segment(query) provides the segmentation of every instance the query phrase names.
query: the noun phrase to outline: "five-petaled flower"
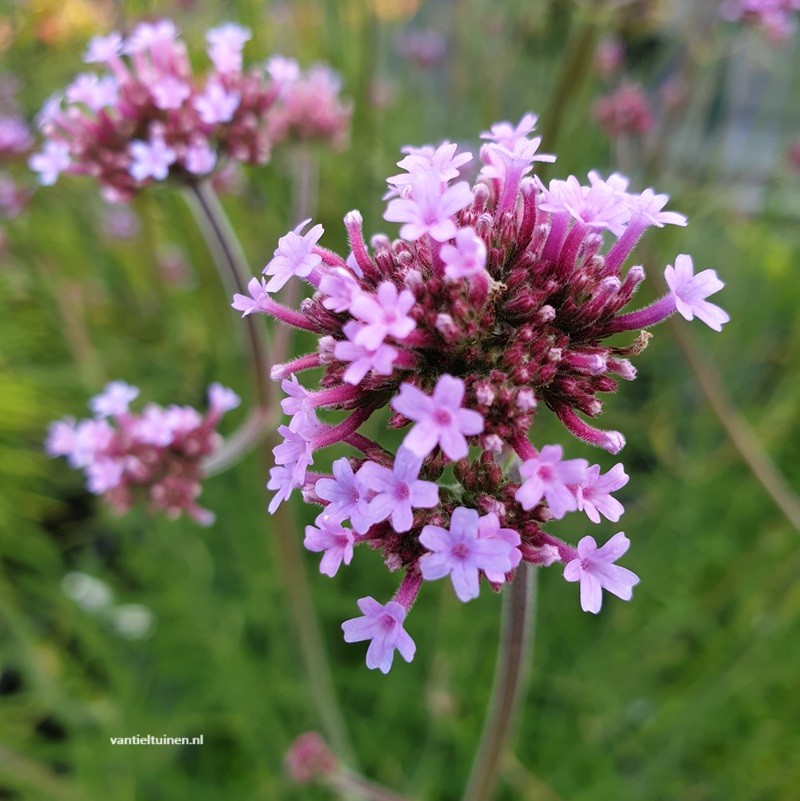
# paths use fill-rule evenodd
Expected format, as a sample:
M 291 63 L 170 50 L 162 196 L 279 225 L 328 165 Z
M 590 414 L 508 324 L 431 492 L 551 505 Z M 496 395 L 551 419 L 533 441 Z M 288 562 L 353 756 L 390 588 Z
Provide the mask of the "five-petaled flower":
M 343 622 L 342 626 L 345 642 L 371 641 L 367 653 L 366 661 L 368 669 L 378 669 L 385 674 L 390 670 L 396 649 L 406 662 L 412 662 L 416 649 L 415 643 L 402 626 L 408 611 L 399 603 L 393 600 L 383 605 L 370 596 L 359 599 L 358 606 L 364 615 Z

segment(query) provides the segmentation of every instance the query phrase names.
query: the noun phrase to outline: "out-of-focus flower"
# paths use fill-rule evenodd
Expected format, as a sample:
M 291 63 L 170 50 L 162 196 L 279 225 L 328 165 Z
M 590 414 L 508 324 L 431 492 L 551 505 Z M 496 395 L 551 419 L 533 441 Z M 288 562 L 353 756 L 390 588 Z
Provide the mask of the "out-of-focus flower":
M 790 38 L 796 30 L 797 20 L 793 13 L 800 11 L 800 0 L 725 0 L 720 7 L 721 15 L 731 21 L 759 27 L 763 30 L 770 41 L 775 44 L 781 44 Z
M 311 782 L 326 778 L 338 769 L 338 763 L 336 758 L 321 736 L 316 732 L 311 731 L 298 736 L 284 757 L 284 768 L 292 780 L 299 784 L 307 784 Z
M 109 383 L 102 393 L 91 399 L 90 406 L 97 417 L 77 422 L 70 418 L 52 423 L 44 449 L 49 455 L 66 457 L 72 467 L 84 470 L 89 491 L 103 496 L 113 509 L 121 513 L 127 511 L 139 499 L 144 500 L 152 512 L 160 512 L 173 519 L 185 513 L 203 526 L 214 522 L 214 514 L 195 503 L 202 489 L 202 460 L 219 446 L 220 438 L 215 428 L 223 414 L 239 405 L 239 398 L 232 391 L 213 383 L 209 389 L 209 408 L 204 416 L 191 407 L 173 405 L 165 408 L 149 403 L 141 413 L 130 412 L 129 405 L 138 395 L 138 389 L 120 381 Z
M 395 47 L 398 53 L 406 58 L 411 62 L 423 69 L 430 69 L 436 66 L 445 56 L 447 46 L 445 37 L 437 31 L 432 29 L 423 29 L 419 30 L 410 30 L 398 36 L 395 41 Z
M 644 136 L 652 130 L 654 123 L 653 115 L 647 98 L 643 90 L 638 84 L 626 83 L 611 93 L 596 100 L 592 108 L 592 117 L 605 135 L 612 139 L 625 135 Z
M 599 77 L 606 79 L 612 78 L 620 71 L 624 64 L 625 56 L 624 48 L 622 42 L 618 36 L 610 36 L 601 40 L 597 47 L 594 64 L 595 70 Z
M 648 343 L 644 331 L 630 344 L 608 344 L 609 335 L 650 327 L 677 312 L 719 328 L 728 316 L 705 299 L 723 286 L 712 270 L 695 273 L 689 257 L 680 255 L 666 273 L 669 291 L 648 308 L 624 312 L 645 275 L 640 265 L 622 269 L 640 237 L 650 227 L 687 225 L 684 215 L 665 209 L 668 198 L 650 189 L 634 194 L 625 176 L 590 173 L 586 184 L 574 176 L 545 185 L 528 174 L 538 161 L 555 159 L 539 152 L 535 115 L 527 114 L 517 124 L 499 122 L 481 135 L 490 142 L 480 149 L 481 171 L 474 186 L 456 180 L 471 157 L 450 144 L 403 149 L 402 174 L 390 176 L 386 219 L 401 224 L 399 240 L 376 234 L 367 247 L 358 211 L 344 216 L 350 251 L 345 258 L 321 246 L 322 231 L 306 240 L 299 229 L 283 238 L 265 274 L 302 277 L 315 291 L 296 312 L 272 300 L 267 282 L 253 277 L 246 296 L 237 293 L 232 306 L 243 314 L 262 313 L 319 336 L 318 349 L 271 369 L 287 395 L 281 406 L 292 420 L 282 427 L 268 486 L 274 492 L 270 513 L 299 488 L 305 501 L 323 507 L 315 525 L 306 531 L 306 547 L 323 555 L 320 570 L 330 576 L 349 564 L 363 545 L 381 551 L 389 571 L 404 571 L 395 596 L 385 605 L 368 596 L 358 601 L 362 615 L 343 624 L 347 642 L 369 641 L 367 666 L 387 672 L 397 651 L 410 661 L 415 646 L 405 630 L 406 618 L 425 581 L 449 576 L 463 602 L 478 595 L 483 577 L 494 590 L 511 580 L 522 560 L 536 566 L 567 565 L 566 580 L 580 581 L 584 609 L 598 611 L 602 587 L 628 600 L 635 579 L 630 572 L 611 563 L 624 553 L 619 534 L 600 550 L 583 539 L 578 550 L 551 534 L 547 526 L 570 512 L 584 511 L 591 521 L 618 520 L 624 510 L 614 494 L 629 480 L 621 463 L 606 471 L 582 458 L 566 458 L 561 445 L 533 446 L 529 438 L 538 409 L 550 409 L 571 435 L 615 455 L 626 445 L 623 433 L 597 428 L 586 421 L 602 413 L 602 397 L 637 375 L 631 361 Z M 408 429 L 396 454 L 360 432 L 361 425 L 386 406 L 393 410 L 388 426 Z M 333 475 L 311 471 L 319 451 L 338 443 L 352 447 L 358 454 L 333 461 Z M 302 385 L 295 376 L 314 369 L 323 371 L 315 388 Z M 328 410 L 346 414 L 331 424 L 323 419 Z M 507 472 L 503 463 L 515 453 L 518 469 Z

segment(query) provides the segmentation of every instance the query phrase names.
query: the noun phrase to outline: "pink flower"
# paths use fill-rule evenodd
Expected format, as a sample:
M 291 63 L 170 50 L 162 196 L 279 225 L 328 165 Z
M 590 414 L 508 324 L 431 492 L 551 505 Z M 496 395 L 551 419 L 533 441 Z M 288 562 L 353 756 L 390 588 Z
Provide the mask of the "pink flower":
M 365 533 L 375 521 L 368 507 L 368 491 L 366 485 L 354 474 L 348 459 L 343 457 L 333 463 L 333 477 L 317 479 L 315 490 L 318 497 L 329 502 L 325 510 L 331 518 L 341 521 L 349 518 L 356 532 Z
M 48 435 L 45 442 L 45 452 L 51 456 L 70 456 L 77 446 L 78 440 L 74 419 L 67 419 L 54 422 L 49 426 Z
M 579 484 L 583 482 L 589 463 L 584 459 L 574 459 L 562 461 L 563 451 L 561 445 L 549 445 L 543 447 L 537 456 L 527 459 L 520 468 L 520 475 L 526 479 L 517 491 L 515 497 L 525 510 L 530 510 L 545 498 L 552 513 L 556 519 L 563 517 L 566 513 L 577 509 L 577 500 L 569 488 L 568 484 Z
M 500 527 L 500 521 L 495 511 L 480 517 L 478 521 L 478 538 L 484 540 L 496 540 L 505 542 L 509 547 L 510 569 L 517 568 L 523 556 L 518 548 L 521 542 L 520 534 L 513 529 Z M 493 583 L 497 584 L 505 582 L 505 573 L 496 572 L 486 569 L 485 573 L 488 580 Z
M 371 597 L 364 597 L 357 602 L 363 616 L 345 621 L 342 625 L 345 641 L 349 643 L 371 640 L 367 653 L 366 662 L 368 669 L 378 669 L 385 674 L 389 672 L 394 658 L 394 651 L 397 650 L 406 662 L 412 662 L 416 649 L 415 644 L 402 626 L 408 611 L 399 603 L 391 600 L 384 606 Z
M 210 408 L 214 410 L 218 413 L 224 413 L 240 406 L 241 400 L 237 393 L 215 381 L 208 387 L 208 400 Z
M 670 264 L 665 268 L 665 279 L 668 285 L 677 310 L 685 319 L 690 321 L 696 316 L 715 331 L 721 331 L 722 325 L 730 320 L 729 315 L 719 307 L 704 299 L 724 288 L 724 284 L 712 269 L 702 271 L 695 276 L 693 272 L 693 261 L 689 255 L 681 254 L 676 257 L 674 269 Z
M 226 23 L 216 28 L 210 29 L 205 36 L 209 46 L 208 54 L 216 69 L 221 73 L 240 72 L 242 68 L 242 51 L 245 45 L 252 37 L 251 30 L 234 23 Z
M 349 565 L 353 556 L 354 535 L 351 530 L 345 528 L 328 513 L 324 512 L 315 520 L 315 526 L 307 526 L 304 546 L 312 552 L 324 552 L 320 565 L 320 572 L 331 577 L 335 576 L 342 563 Z
M 627 196 L 628 203 L 634 216 L 642 216 L 651 225 L 659 227 L 669 224 L 683 227 L 687 225 L 687 218 L 679 213 L 668 211 L 661 211 L 669 199 L 668 195 L 658 194 L 651 188 L 646 188 L 638 196 L 632 195 Z
M 149 142 L 138 140 L 133 141 L 130 146 L 130 153 L 134 161 L 129 168 L 130 175 L 137 181 L 143 181 L 149 178 L 156 180 L 163 180 L 167 178 L 169 172 L 169 168 L 177 159 L 177 152 L 167 145 L 162 137 L 154 134 Z
M 188 84 L 171 75 L 168 75 L 163 77 L 157 82 L 150 87 L 154 100 L 156 106 L 163 110 L 172 110 L 180 108 L 184 102 L 191 94 L 191 89 Z
M 602 588 L 624 600 L 630 600 L 632 596 L 632 587 L 639 583 L 639 577 L 630 570 L 613 564 L 629 549 L 630 542 L 623 532 L 618 532 L 605 545 L 598 549 L 595 539 L 590 536 L 583 537 L 578 544 L 576 557 L 565 565 L 564 578 L 570 582 L 580 581 L 581 608 L 585 611 L 597 614 L 601 610 L 602 600 Z
M 218 80 L 210 80 L 206 86 L 205 91 L 194 99 L 194 106 L 202 121 L 208 125 L 214 125 L 220 123 L 226 123 L 231 121 L 239 105 L 241 99 L 239 93 L 226 90 Z
M 269 58 L 266 64 L 266 70 L 272 80 L 281 87 L 287 87 L 302 77 L 300 67 L 297 60 L 278 55 Z
M 136 26 L 129 37 L 124 49 L 124 53 L 131 54 L 150 49 L 157 45 L 174 41 L 178 35 L 178 30 L 171 20 L 161 20 L 154 23 L 143 22 Z
M 95 74 L 90 73 L 78 75 L 73 82 L 66 90 L 66 99 L 72 103 L 80 103 L 88 107 L 91 111 L 96 112 L 107 106 L 112 106 L 116 104 L 118 95 L 118 84 L 115 78 L 111 76 L 100 78 Z
M 624 511 L 623 505 L 609 494 L 628 484 L 629 477 L 625 472 L 622 464 L 618 463 L 605 474 L 600 476 L 600 465 L 593 465 L 588 468 L 584 481 L 575 487 L 575 492 L 578 510 L 584 511 L 589 519 L 595 523 L 600 523 L 600 514 L 613 522 L 617 522 L 620 518 Z
M 130 403 L 139 396 L 140 390 L 122 381 L 113 381 L 106 386 L 102 393 L 92 398 L 89 405 L 94 413 L 103 417 L 124 415 L 128 412 Z
M 45 143 L 41 152 L 33 154 L 29 161 L 30 168 L 39 174 L 39 181 L 42 185 L 49 186 L 54 184 L 61 173 L 69 167 L 71 162 L 69 146 L 62 142 L 48 139 Z
M 630 217 L 630 210 L 626 197 L 616 190 L 615 186 L 596 179 L 590 187 L 582 186 L 574 176 L 569 176 L 566 181 L 552 180 L 540 206 L 541 210 L 557 213 L 565 211 L 575 219 L 591 228 L 600 229 L 607 228 L 617 235 L 621 234 Z
M 122 462 L 106 458 L 100 458 L 86 466 L 87 488 L 91 493 L 100 495 L 116 487 L 121 483 L 124 471 L 124 467 Z
M 463 603 L 479 595 L 479 570 L 503 575 L 511 569 L 511 551 L 513 546 L 504 540 L 491 538 L 480 539 L 478 535 L 478 511 L 459 506 L 453 511 L 449 530 L 433 525 L 426 525 L 418 540 L 431 552 L 420 558 L 420 569 L 424 579 L 433 581 L 449 574 L 456 594 Z
M 299 224 L 296 228 L 279 239 L 278 247 L 274 252 L 273 257 L 263 270 L 264 274 L 273 276 L 265 287 L 268 292 L 274 292 L 280 290 L 292 276 L 307 277 L 322 261 L 321 257 L 313 251 L 324 232 L 323 226 L 319 224 L 315 225 L 305 234 L 301 234 L 302 229 L 312 221 L 308 219 Z
M 392 188 L 391 195 L 400 193 L 402 189 L 413 184 L 415 177 L 429 172 L 433 172 L 438 175 L 440 182 L 445 184 L 460 176 L 460 168 L 472 160 L 473 156 L 468 152 L 457 153 L 457 144 L 445 142 L 437 148 L 427 145 L 420 148 L 405 147 L 401 150 L 408 155 L 396 164 L 407 172 L 387 178 L 387 183 Z
M 399 340 L 405 339 L 416 326 L 416 321 L 407 314 L 415 304 L 414 294 L 407 290 L 399 292 L 393 283 L 385 281 L 378 286 L 376 295 L 361 292 L 354 298 L 350 310 L 353 316 L 366 323 L 355 335 L 354 342 L 372 350 L 377 349 L 389 335 Z
M 360 469 L 358 475 L 362 484 L 376 494 L 369 503 L 369 513 L 375 523 L 391 517 L 393 529 L 399 533 L 408 532 L 413 526 L 413 508 L 434 508 L 439 501 L 438 486 L 433 482 L 418 479 L 422 460 L 406 449 L 401 447 L 398 452 L 392 469 L 368 461 Z
M 334 357 L 345 362 L 350 362 L 350 366 L 346 370 L 343 375 L 344 382 L 357 386 L 370 371 L 380 375 L 391 375 L 394 363 L 397 359 L 399 354 L 397 349 L 389 344 L 383 343 L 371 349 L 362 344 L 357 344 L 357 339 L 367 328 L 351 320 L 342 328 L 348 340 L 337 341 L 334 347 Z
M 411 196 L 390 200 L 383 219 L 392 222 L 406 223 L 400 228 L 400 236 L 409 241 L 415 241 L 427 233 L 437 241 L 444 242 L 456 235 L 456 226 L 451 217 L 472 202 L 473 196 L 468 184 L 464 182 L 460 182 L 442 192 L 440 176 L 433 170 L 414 176 Z
M 183 157 L 184 165 L 188 171 L 195 175 L 208 175 L 214 168 L 217 161 L 217 157 L 216 152 L 212 149 L 207 140 L 201 139 L 195 139 L 186 149 Z
M 516 144 L 519 140 L 524 138 L 535 129 L 538 120 L 537 115 L 530 113 L 526 113 L 517 125 L 513 126 L 510 122 L 501 122 L 491 125 L 489 131 L 485 131 L 480 134 L 480 138 L 492 141 L 500 145 L 510 151 L 513 151 Z
M 98 36 L 90 40 L 84 59 L 84 63 L 106 63 L 119 56 L 122 51 L 122 36 L 117 32 L 113 32 L 107 36 Z
M 440 251 L 440 255 L 445 265 L 445 276 L 451 280 L 457 280 L 470 277 L 481 273 L 485 271 L 487 252 L 484 241 L 476 234 L 473 228 L 467 227 L 458 230 L 455 237 L 456 245 L 444 244 Z
M 403 440 L 403 445 L 420 458 L 425 458 L 438 444 L 447 457 L 454 461 L 465 457 L 469 451 L 465 436 L 480 434 L 485 424 L 479 412 L 461 407 L 466 387 L 462 380 L 446 374 L 440 377 L 432 395 L 428 396 L 412 385 L 404 382 L 399 393 L 390 403 L 394 409 L 416 423 Z
M 320 281 L 320 290 L 325 297 L 322 302 L 324 307 L 337 313 L 342 313 L 349 310 L 354 300 L 362 291 L 356 278 L 351 271 L 343 267 L 334 267 L 323 275 Z
M 316 428 L 316 422 L 309 418 L 294 428 L 279 426 L 278 431 L 284 438 L 283 442 L 274 447 L 273 451 L 276 465 L 284 466 L 291 471 L 295 486 L 301 486 L 305 479 L 306 470 L 313 462 L 313 442 L 312 438 Z
M 242 312 L 242 318 L 254 312 L 265 312 L 267 307 L 268 295 L 265 283 L 253 277 L 248 284 L 249 297 L 238 293 L 234 294 L 232 306 L 235 309 Z

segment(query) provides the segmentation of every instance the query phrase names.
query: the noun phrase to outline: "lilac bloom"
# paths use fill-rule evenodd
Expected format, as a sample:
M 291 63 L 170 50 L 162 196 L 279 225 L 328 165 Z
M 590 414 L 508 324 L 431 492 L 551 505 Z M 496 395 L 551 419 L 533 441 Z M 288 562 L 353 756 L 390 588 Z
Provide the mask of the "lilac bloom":
M 619 532 L 598 550 L 595 538 L 588 536 L 582 538 L 578 544 L 576 557 L 565 565 L 564 578 L 570 582 L 580 581 L 581 608 L 585 611 L 597 614 L 601 610 L 603 588 L 625 601 L 632 598 L 632 587 L 639 583 L 639 577 L 630 570 L 613 564 L 629 549 L 630 542 L 623 532 Z
M 31 169 L 39 174 L 39 183 L 46 186 L 54 185 L 59 175 L 69 167 L 71 162 L 69 146 L 63 142 L 47 140 L 41 151 L 32 155 L 28 162 Z
M 682 254 L 676 257 L 674 269 L 670 264 L 665 268 L 665 277 L 678 312 L 687 320 L 691 320 L 696 316 L 715 331 L 721 331 L 722 325 L 730 320 L 729 315 L 720 307 L 706 301 L 705 299 L 723 288 L 724 284 L 711 269 L 702 271 L 695 276 L 693 272 L 693 263 L 690 255 Z
M 391 601 L 383 605 L 370 596 L 359 599 L 358 604 L 363 616 L 345 621 L 342 625 L 345 641 L 349 643 L 370 640 L 366 661 L 367 667 L 371 669 L 379 669 L 385 674 L 389 672 L 394 658 L 394 651 L 397 650 L 406 662 L 411 662 L 417 649 L 412 639 L 403 628 L 403 623 L 408 612 L 399 602 Z
M 260 281 L 256 278 L 252 278 L 248 284 L 248 289 L 250 297 L 236 293 L 233 299 L 232 307 L 238 311 L 242 311 L 242 318 L 254 312 L 262 312 L 266 313 L 266 306 L 265 301 L 269 298 L 264 280 Z
M 104 493 L 116 487 L 121 483 L 124 467 L 121 462 L 107 458 L 101 458 L 86 466 L 87 488 L 91 493 L 99 495 Z
M 107 36 L 97 36 L 90 40 L 88 47 L 83 59 L 85 63 L 105 63 L 119 56 L 122 50 L 122 36 L 117 32 L 113 32 Z
M 576 510 L 579 504 L 567 485 L 583 483 L 589 463 L 584 459 L 574 459 L 562 461 L 563 451 L 561 445 L 549 445 L 542 448 L 538 455 L 526 460 L 520 468 L 520 474 L 525 480 L 516 492 L 515 498 L 526 511 L 536 506 L 545 497 L 549 508 L 556 519 L 563 517 L 567 512 Z
M 137 181 L 143 181 L 149 178 L 156 180 L 163 180 L 167 178 L 169 171 L 169 167 L 177 160 L 177 154 L 175 150 L 168 146 L 162 136 L 153 135 L 150 141 L 135 140 L 130 144 L 129 148 L 133 161 L 129 168 L 130 175 Z
M 399 293 L 395 285 L 385 280 L 378 286 L 376 295 L 361 293 L 354 298 L 350 310 L 352 315 L 366 323 L 355 336 L 354 342 L 372 350 L 377 349 L 389 335 L 399 340 L 405 339 L 416 326 L 416 321 L 408 315 L 415 303 L 415 297 L 410 291 L 404 290 Z
M 88 107 L 91 111 L 96 112 L 107 106 L 112 106 L 116 104 L 118 95 L 118 84 L 114 76 L 107 76 L 100 78 L 94 73 L 85 73 L 77 76 L 72 83 L 66 90 L 66 99 L 71 103 L 80 103 Z
M 90 399 L 89 406 L 94 413 L 103 417 L 124 415 L 128 412 L 130 403 L 139 396 L 140 390 L 122 381 L 114 381 L 107 384 L 102 393 Z
M 216 28 L 210 29 L 206 35 L 206 40 L 209 46 L 208 53 L 215 68 L 221 73 L 242 71 L 242 51 L 245 45 L 252 37 L 251 30 L 234 23 L 226 23 Z
M 455 237 L 456 245 L 444 244 L 440 251 L 441 258 L 445 265 L 445 276 L 451 280 L 458 280 L 482 273 L 485 269 L 487 254 L 486 246 L 482 238 L 477 235 L 472 227 L 458 229 Z
M 322 302 L 325 308 L 338 313 L 342 313 L 349 310 L 354 300 L 362 291 L 353 273 L 342 267 L 335 267 L 324 273 L 320 281 L 320 291 L 325 296 Z
M 205 139 L 196 139 L 187 147 L 183 157 L 184 165 L 188 171 L 195 175 L 206 175 L 212 171 L 216 165 L 217 160 L 217 156 L 214 150 Z
M 402 444 L 418 457 L 425 458 L 438 444 L 447 457 L 454 461 L 465 457 L 469 451 L 465 437 L 481 433 L 484 425 L 482 416 L 477 411 L 461 408 L 466 386 L 462 380 L 446 374 L 440 377 L 432 395 L 428 396 L 411 384 L 405 383 L 401 385 L 400 393 L 390 403 L 394 409 L 416 423 L 406 436 Z
M 481 139 L 492 141 L 507 149 L 512 151 L 519 140 L 524 138 L 535 129 L 538 119 L 537 115 L 530 113 L 526 113 L 517 125 L 513 126 L 510 122 L 505 121 L 491 125 L 489 131 L 485 131 L 480 134 Z
M 45 443 L 45 452 L 52 457 L 59 456 L 69 457 L 76 450 L 78 443 L 78 438 L 74 419 L 64 419 L 53 423 L 49 426 L 48 433 Z
M 331 577 L 335 576 L 342 563 L 349 565 L 353 556 L 354 535 L 352 530 L 345 528 L 329 514 L 324 512 L 315 520 L 315 526 L 306 526 L 306 534 L 303 545 L 312 552 L 324 552 L 320 565 L 320 572 Z
M 398 357 L 398 350 L 389 344 L 381 344 L 375 349 L 370 349 L 360 344 L 356 344 L 356 339 L 365 327 L 351 320 L 342 328 L 348 339 L 336 342 L 334 349 L 334 356 L 342 361 L 351 363 L 343 375 L 344 382 L 357 386 L 364 378 L 368 372 L 373 371 L 380 375 L 391 375 L 394 363 Z
M 348 459 L 343 457 L 333 463 L 333 478 L 320 478 L 316 483 L 315 488 L 316 493 L 320 498 L 329 502 L 325 510 L 333 519 L 342 520 L 349 519 L 357 533 L 363 534 L 370 528 L 374 521 L 368 509 L 367 488 L 361 480 L 359 475 L 355 475 Z
M 322 263 L 322 257 L 312 251 L 325 231 L 321 224 L 314 225 L 306 234 L 301 234 L 302 230 L 312 220 L 306 219 L 294 229 L 279 239 L 278 246 L 274 252 L 273 257 L 265 267 L 262 273 L 272 276 L 265 288 L 268 292 L 279 291 L 292 276 L 306 277 L 317 267 Z
M 214 125 L 218 123 L 227 123 L 231 121 L 238 107 L 241 99 L 239 93 L 226 90 L 220 82 L 211 79 L 206 86 L 205 91 L 194 99 L 194 106 L 202 121 L 208 125 Z
M 480 539 L 478 533 L 478 511 L 459 506 L 453 511 L 449 530 L 429 524 L 423 528 L 419 541 L 430 552 L 420 557 L 419 564 L 423 579 L 434 580 L 450 575 L 456 595 L 464 603 L 479 595 L 479 570 L 505 575 L 511 568 L 511 544 L 501 539 Z
M 435 171 L 429 171 L 413 177 L 411 196 L 391 200 L 383 217 L 387 221 L 404 223 L 400 230 L 400 236 L 409 241 L 415 241 L 427 233 L 437 241 L 444 242 L 455 236 L 456 226 L 451 217 L 470 204 L 474 198 L 467 182 L 460 182 L 448 188 L 443 193 L 439 176 Z
M 585 512 L 588 518 L 595 523 L 600 523 L 600 514 L 613 522 L 617 522 L 625 510 L 621 503 L 609 494 L 628 484 L 629 477 L 625 472 L 622 464 L 618 463 L 605 474 L 600 476 L 600 465 L 593 465 L 588 468 L 584 481 L 574 488 L 578 509 Z
M 217 382 L 213 382 L 208 389 L 208 398 L 209 406 L 218 413 L 223 413 L 235 409 L 240 405 L 241 401 L 240 397 L 232 389 L 225 387 Z
M 521 542 L 520 534 L 512 528 L 501 528 L 498 516 L 494 511 L 488 514 L 480 517 L 478 521 L 478 538 L 482 540 L 494 540 L 504 542 L 510 546 L 508 554 L 512 570 L 516 568 L 522 559 L 522 555 L 518 547 Z M 493 583 L 497 584 L 505 582 L 505 573 L 486 570 L 485 573 L 488 580 Z
M 184 102 L 191 94 L 191 89 L 188 84 L 171 75 L 168 75 L 163 77 L 151 86 L 150 89 L 154 99 L 155 105 L 162 110 L 172 110 L 180 108 Z
M 137 25 L 129 37 L 124 48 L 124 53 L 131 54 L 144 51 L 162 43 L 174 41 L 178 35 L 178 30 L 171 20 L 161 20 L 154 23 L 143 22 Z
M 410 451 L 401 447 L 398 451 L 392 469 L 368 461 L 360 469 L 358 475 L 362 483 L 376 494 L 369 503 L 369 513 L 376 523 L 391 517 L 393 529 L 399 533 L 408 532 L 413 526 L 413 508 L 434 508 L 439 501 L 438 486 L 433 482 L 417 479 L 423 461 Z
M 391 196 L 400 192 L 404 187 L 411 186 L 415 176 L 431 171 L 437 174 L 441 183 L 446 183 L 459 177 L 461 167 L 473 159 L 473 155 L 468 152 L 457 153 L 457 144 L 445 142 L 437 148 L 427 145 L 420 148 L 405 147 L 401 150 L 408 155 L 396 164 L 407 172 L 387 178 L 387 182 L 392 188 Z
M 313 438 L 317 425 L 316 420 L 310 415 L 294 427 L 282 426 L 278 427 L 278 433 L 284 437 L 284 441 L 274 447 L 273 452 L 276 465 L 282 465 L 291 470 L 296 486 L 300 486 L 304 481 L 307 468 L 313 463 Z

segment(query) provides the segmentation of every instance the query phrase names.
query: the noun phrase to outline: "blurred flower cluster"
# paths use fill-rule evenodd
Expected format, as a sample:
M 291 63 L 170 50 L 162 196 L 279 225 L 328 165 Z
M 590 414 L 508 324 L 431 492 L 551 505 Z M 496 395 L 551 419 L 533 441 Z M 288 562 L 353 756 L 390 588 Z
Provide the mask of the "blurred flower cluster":
M 789 39 L 796 30 L 797 22 L 793 12 L 800 12 L 800 0 L 726 0 L 721 7 L 723 16 L 728 20 L 749 25 L 754 25 L 762 29 L 772 43 L 779 44 Z
M 30 165 L 44 185 L 54 184 L 60 173 L 91 175 L 101 183 L 108 200 L 128 200 L 149 183 L 174 178 L 188 182 L 210 174 L 226 160 L 248 164 L 266 164 L 275 145 L 288 140 L 319 140 L 339 147 L 347 138 L 351 105 L 340 97 L 340 80 L 326 65 L 316 65 L 304 74 L 295 60 L 278 56 L 245 70 L 242 52 L 252 32 L 231 22 L 207 31 L 206 38 L 211 70 L 202 78 L 193 74 L 185 45 L 172 21 L 140 22 L 126 39 L 117 32 L 91 40 L 84 61 L 104 68 L 103 72 L 81 72 L 63 93 L 49 98 L 39 117 L 44 140 L 42 149 L 31 157 Z
M 389 178 L 385 220 L 401 224 L 398 240 L 377 234 L 367 246 L 357 210 L 344 216 L 351 251 L 345 258 L 319 245 L 324 228 L 304 222 L 281 238 L 262 278 L 250 281 L 248 297 L 237 293 L 232 306 L 244 314 L 261 313 L 319 336 L 318 350 L 272 369 L 287 395 L 281 405 L 292 421 L 282 427 L 268 487 L 275 490 L 271 512 L 298 487 L 306 500 L 323 508 L 314 525 L 306 528 L 305 547 L 322 554 L 321 571 L 331 576 L 351 561 L 356 544 L 380 550 L 390 571 L 405 571 L 395 598 L 384 605 L 370 596 L 358 601 L 362 616 L 343 623 L 346 641 L 371 640 L 366 665 L 388 672 L 396 649 L 409 662 L 416 648 L 403 623 L 424 581 L 449 577 L 461 601 L 478 596 L 481 576 L 497 590 L 524 560 L 535 565 L 563 564 L 565 580 L 579 582 L 583 610 L 599 612 L 603 589 L 627 600 L 639 578 L 615 563 L 630 544 L 621 531 L 601 547 L 587 535 L 574 548 L 543 527 L 573 511 L 617 522 L 624 510 L 613 494 L 629 481 L 621 463 L 605 471 L 581 458 L 566 458 L 560 444 L 535 448 L 528 439 L 538 407 L 547 406 L 573 436 L 616 455 L 626 443 L 622 433 L 599 429 L 586 421 L 602 413 L 601 397 L 637 375 L 630 360 L 646 348 L 648 328 L 676 312 L 720 330 L 728 315 L 705 299 L 723 286 L 712 269 L 695 275 L 691 257 L 680 254 L 664 273 L 670 291 L 644 310 L 623 312 L 646 275 L 640 265 L 621 270 L 641 235 L 651 226 L 686 225 L 684 216 L 663 209 L 669 198 L 650 189 L 631 194 L 625 177 L 590 174 L 586 185 L 573 176 L 545 184 L 529 175 L 536 162 L 553 162 L 556 157 L 540 153 L 534 114 L 526 114 L 517 126 L 501 122 L 482 134 L 480 174 L 474 187 L 456 179 L 474 156 L 452 144 L 403 149 L 402 172 Z M 391 409 L 390 428 L 408 429 L 396 454 L 358 431 L 377 409 Z M 282 306 L 270 296 L 297 275 L 316 290 L 298 311 Z M 363 455 L 334 461 L 331 475 L 309 471 L 319 450 L 346 442 Z M 322 367 L 318 390 L 300 384 L 296 374 Z M 318 417 L 321 409 L 347 412 L 345 419 L 329 425 Z M 628 345 L 605 344 L 609 335 L 640 331 Z
M 27 206 L 31 193 L 29 188 L 20 183 L 13 174 L 13 166 L 27 156 L 33 145 L 33 136 L 16 98 L 19 88 L 18 82 L 11 75 L 0 75 L 0 225 L 4 220 L 16 218 Z M 3 249 L 4 233 L 0 226 L 0 253 Z
M 137 500 L 144 500 L 151 511 L 162 513 L 173 519 L 185 513 L 203 526 L 214 522 L 214 513 L 197 505 L 196 500 L 201 492 L 202 460 L 218 448 L 221 439 L 216 428 L 223 414 L 239 405 L 240 401 L 235 392 L 214 383 L 208 389 L 209 410 L 203 415 L 192 407 L 172 405 L 165 408 L 150 402 L 141 413 L 131 412 L 129 406 L 139 395 L 138 389 L 120 381 L 109 383 L 102 393 L 89 401 L 94 418 L 77 421 L 68 418 L 51 424 L 45 447 L 50 456 L 65 456 L 72 467 L 85 471 L 88 491 L 103 496 L 113 509 L 121 513 L 129 510 Z

